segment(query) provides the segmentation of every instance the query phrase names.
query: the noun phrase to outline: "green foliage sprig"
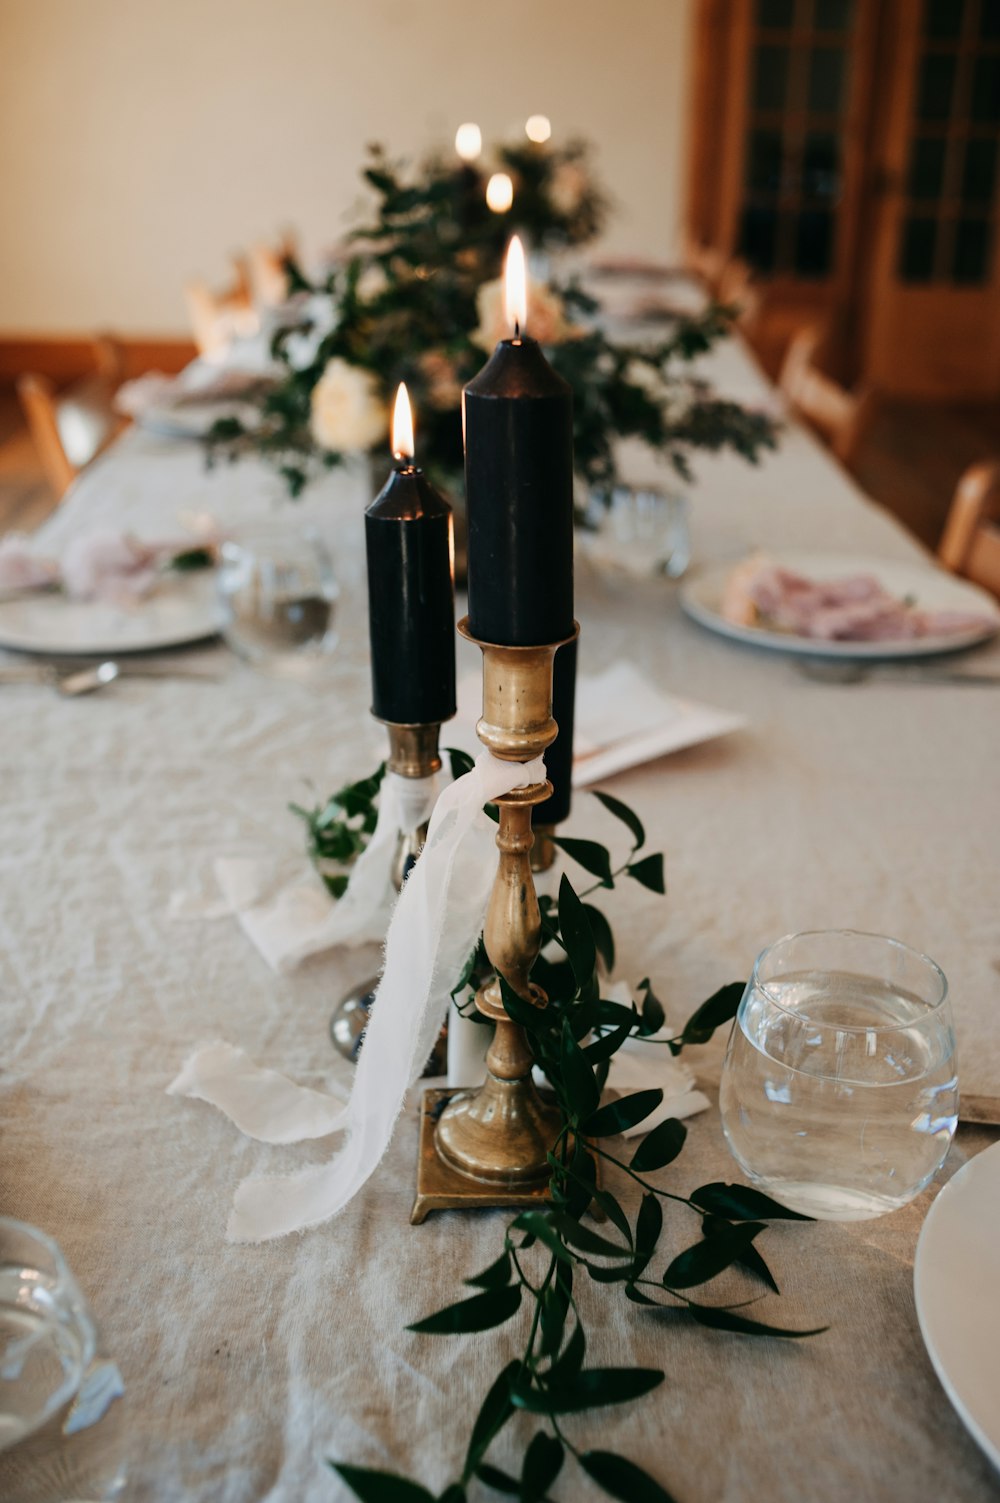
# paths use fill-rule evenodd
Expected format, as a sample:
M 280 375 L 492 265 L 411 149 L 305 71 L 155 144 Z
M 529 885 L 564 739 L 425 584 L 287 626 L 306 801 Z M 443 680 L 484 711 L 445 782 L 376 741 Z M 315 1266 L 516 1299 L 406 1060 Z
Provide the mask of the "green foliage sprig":
M 617 867 L 597 842 L 558 838 L 563 850 L 598 879 L 582 894 L 563 875 L 557 900 L 544 906 L 543 937 L 563 949 L 561 961 L 536 964 L 532 977 L 552 987 L 547 1007 L 538 1008 L 499 978 L 506 1013 L 525 1028 L 534 1055 L 554 1093 L 562 1126 L 550 1154 L 549 1206 L 522 1212 L 507 1227 L 497 1259 L 463 1281 L 472 1293 L 410 1325 L 410 1331 L 435 1336 L 480 1333 L 517 1321 L 523 1333 L 520 1355 L 503 1365 L 481 1402 L 472 1425 L 461 1473 L 438 1494 L 403 1476 L 338 1462 L 329 1463 L 363 1503 L 466 1503 L 476 1483 L 525 1503 L 545 1503 L 570 1457 L 606 1494 L 625 1503 L 673 1503 L 662 1484 L 625 1455 L 578 1445 L 569 1433 L 573 1417 L 604 1406 L 639 1400 L 665 1381 L 662 1369 L 588 1365 L 584 1290 L 616 1286 L 634 1306 L 658 1308 L 711 1329 L 747 1335 L 795 1338 L 819 1334 L 825 1327 L 801 1330 L 765 1323 L 742 1313 L 746 1305 L 705 1304 L 691 1293 L 735 1266 L 776 1294 L 778 1283 L 756 1244 L 771 1220 L 809 1221 L 753 1188 L 713 1182 L 684 1195 L 650 1178 L 673 1165 L 684 1147 L 686 1128 L 669 1118 L 648 1133 L 626 1159 L 608 1145 L 617 1135 L 647 1119 L 662 1103 L 662 1090 L 641 1090 L 600 1105 L 613 1055 L 631 1038 L 648 1039 L 663 1028 L 664 1010 L 645 979 L 642 1009 L 602 998 L 597 960 L 615 954 L 602 914 L 584 898 L 624 873 L 656 892 L 663 892 L 662 857 L 637 857 L 646 835 L 635 812 L 607 794 L 598 797 L 627 828 L 633 841 L 628 859 Z M 736 1014 L 744 983 L 725 985 L 696 1010 L 680 1034 L 665 1041 L 675 1055 L 688 1044 L 702 1043 Z M 538 1423 L 516 1477 L 487 1459 L 494 1441 L 517 1414 L 534 1416 Z M 698 1217 L 701 1236 L 668 1262 L 656 1257 L 666 1212 Z M 633 1220 L 613 1190 L 598 1182 L 598 1162 L 637 1185 L 643 1195 Z M 608 1223 L 599 1231 L 583 1220 L 592 1210 Z
M 370 776 L 342 787 L 323 803 L 310 809 L 291 803 L 288 809 L 306 824 L 309 856 L 319 865 L 325 885 L 333 897 L 340 898 L 349 886 L 349 873 L 323 873 L 321 862 L 352 863 L 368 844 L 377 824 L 377 798 L 386 770 L 384 761 Z
M 340 359 L 373 375 L 386 412 L 399 382 L 405 380 L 418 412 L 420 462 L 436 482 L 461 497 L 463 466 L 460 390 L 482 366 L 487 353 L 475 339 L 480 320 L 477 299 L 482 286 L 500 277 L 504 247 L 515 230 L 537 249 L 589 243 L 606 218 L 608 198 L 594 181 L 586 145 L 576 141 L 564 147 L 501 146 L 497 155 L 516 182 L 511 214 L 496 215 L 486 208 L 484 171 L 439 155 L 423 161 L 412 174 L 375 146 L 362 174 L 375 199 L 373 216 L 349 235 L 349 260 L 315 283 L 293 262 L 285 263 L 292 302 L 284 323 L 272 338 L 272 354 L 282 373 L 254 397 L 258 415 L 248 423 L 231 416 L 216 422 L 208 437 L 209 461 L 256 454 L 276 467 L 293 496 L 345 454 L 320 448 L 310 430 L 311 396 L 331 360 Z M 608 487 L 615 479 L 614 445 L 623 438 L 637 438 L 666 457 L 680 475 L 690 477 L 690 456 L 697 450 L 730 449 L 753 463 L 776 442 L 772 417 L 717 398 L 705 382 L 690 375 L 690 363 L 729 333 L 736 309 L 713 306 L 701 315 L 667 317 L 664 336 L 654 343 L 614 344 L 601 329 L 599 303 L 575 284 L 553 284 L 553 295 L 564 307 L 570 335 L 545 346 L 550 361 L 573 388 L 575 461 L 579 478 L 592 488 Z M 293 334 L 323 333 L 306 365 L 293 364 Z M 576 186 L 568 198 L 563 190 L 568 175 Z

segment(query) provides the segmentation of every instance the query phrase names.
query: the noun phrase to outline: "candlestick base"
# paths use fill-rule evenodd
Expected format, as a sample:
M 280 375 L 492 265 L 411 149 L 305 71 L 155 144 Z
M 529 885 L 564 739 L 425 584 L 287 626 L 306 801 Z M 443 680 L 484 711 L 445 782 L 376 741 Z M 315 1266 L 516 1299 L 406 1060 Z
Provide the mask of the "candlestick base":
M 476 1093 L 430 1088 L 423 1093 L 420 1112 L 420 1128 L 417 1190 L 410 1218 L 411 1224 L 418 1225 L 433 1211 L 451 1209 L 520 1208 L 541 1207 L 549 1202 L 548 1174 L 525 1183 L 480 1180 L 450 1164 L 439 1151 L 436 1134 L 441 1113 L 454 1103 L 456 1108 Z

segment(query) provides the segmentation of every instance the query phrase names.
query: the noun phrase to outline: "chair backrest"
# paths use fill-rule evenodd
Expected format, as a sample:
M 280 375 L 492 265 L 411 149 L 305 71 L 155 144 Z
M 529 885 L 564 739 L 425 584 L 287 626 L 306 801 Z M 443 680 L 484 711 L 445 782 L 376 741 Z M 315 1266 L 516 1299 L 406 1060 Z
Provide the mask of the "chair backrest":
M 948 569 L 986 587 L 1000 598 L 1000 462 L 982 462 L 973 465 L 964 472 L 957 486 L 938 549 L 938 558 Z
M 829 445 L 836 457 L 849 466 L 853 461 L 874 414 L 875 404 L 874 393 L 866 387 L 851 392 L 823 370 L 820 364 L 826 339 L 825 332 L 820 325 L 810 325 L 798 330 L 788 345 L 779 376 L 779 386 L 792 410 L 816 429 Z
M 68 458 L 59 429 L 55 389 L 52 382 L 43 376 L 25 373 L 17 379 L 17 389 L 30 433 L 47 479 L 56 496 L 61 498 L 77 475 L 78 467 Z
M 684 266 L 701 280 L 714 296 L 718 290 L 720 281 L 726 268 L 726 259 L 723 252 L 713 247 L 698 241 L 686 233 L 682 238 L 681 251 Z
M 248 258 L 249 276 L 255 303 L 260 307 L 279 307 L 288 299 L 288 280 L 284 265 L 286 259 L 298 260 L 297 237 L 293 231 L 286 229 L 276 244 L 258 243 L 251 248 Z
M 256 333 L 259 327 L 259 317 L 253 305 L 250 273 L 245 257 L 233 257 L 234 282 L 220 292 L 213 292 L 204 281 L 194 280 L 185 285 L 185 297 L 195 342 L 201 357 L 221 356 L 234 337 Z
M 749 264 L 738 256 L 727 263 L 719 278 L 715 295 L 719 303 L 738 309 L 736 320 L 738 326 L 746 334 L 750 334 L 759 320 L 763 305 L 762 291 Z
M 124 373 L 124 353 L 121 344 L 109 335 L 100 335 L 93 342 L 95 372 L 58 392 L 51 381 L 41 375 L 25 374 L 18 379 L 17 389 L 28 426 L 48 482 L 59 498 L 63 495 L 78 473 L 102 451 L 120 431 L 124 422 L 113 406 L 114 395 Z

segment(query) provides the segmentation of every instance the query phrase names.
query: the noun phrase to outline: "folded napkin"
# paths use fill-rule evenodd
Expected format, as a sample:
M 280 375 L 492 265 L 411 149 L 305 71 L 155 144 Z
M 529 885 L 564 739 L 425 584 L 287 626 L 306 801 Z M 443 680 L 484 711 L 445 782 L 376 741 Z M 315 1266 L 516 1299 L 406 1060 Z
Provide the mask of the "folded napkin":
M 663 1102 L 651 1114 L 622 1134 L 627 1138 L 646 1134 L 668 1119 L 684 1119 L 711 1107 L 710 1099 L 696 1087 L 695 1078 L 689 1067 L 671 1056 L 665 1042 L 670 1033 L 663 1031 L 645 1040 L 629 1039 L 612 1060 L 607 1083 L 608 1088 L 620 1094 L 630 1094 L 639 1090 L 659 1088 L 664 1092 Z
M 654 686 L 629 662 L 619 662 L 599 674 L 579 676 L 577 686 L 573 770 L 573 787 L 587 787 L 632 767 L 695 744 L 725 735 L 746 725 L 746 717 L 665 693 Z M 458 685 L 458 714 L 450 730 L 451 743 L 472 753 L 476 746 L 475 725 L 481 711 L 481 676 L 471 674 L 462 676 Z
M 294 1174 L 247 1179 L 238 1187 L 227 1232 L 228 1240 L 258 1242 L 318 1224 L 342 1209 L 373 1174 L 388 1146 L 408 1088 L 417 1080 L 440 1030 L 451 989 L 481 932 L 495 871 L 495 825 L 483 812 L 483 805 L 507 790 L 541 781 L 545 768 L 540 758 L 523 765 L 502 762 L 483 752 L 471 772 L 446 787 L 435 807 L 423 853 L 407 879 L 393 913 L 386 941 L 386 959 L 347 1106 L 330 1108 L 317 1101 L 317 1093 L 294 1086 L 271 1071 L 257 1071 L 240 1052 L 214 1043 L 197 1050 L 168 1090 L 216 1104 L 252 1135 L 286 1143 L 294 1136 L 345 1128 L 349 1134 L 342 1151 L 329 1161 Z M 254 1075 L 263 1076 L 259 1097 L 255 1096 Z
M 387 770 L 381 786 L 377 824 L 371 840 L 354 865 L 345 895 L 334 902 L 318 874 L 311 867 L 274 891 L 267 891 L 273 880 L 273 863 L 266 858 L 224 857 L 214 861 L 215 874 L 229 910 L 236 915 L 245 933 L 275 972 L 290 971 L 308 957 L 339 945 L 355 946 L 384 940 L 396 894 L 393 882 L 393 869 L 398 835 L 412 833 L 429 818 L 438 794 L 438 776 L 412 780 Z M 174 915 L 183 916 L 175 902 Z
M 190 539 L 173 539 L 165 541 L 143 541 L 129 533 L 105 529 L 79 535 L 67 544 L 60 560 L 39 554 L 29 540 L 17 534 L 8 534 L 0 540 L 0 591 L 61 588 L 69 598 L 77 600 L 98 600 L 114 604 L 133 604 L 149 594 L 159 581 L 164 566 L 194 545 Z
M 150 409 L 169 403 L 176 394 L 178 379 L 158 371 L 150 371 L 136 378 L 124 382 L 115 393 L 113 404 L 116 411 L 134 421 L 140 418 Z

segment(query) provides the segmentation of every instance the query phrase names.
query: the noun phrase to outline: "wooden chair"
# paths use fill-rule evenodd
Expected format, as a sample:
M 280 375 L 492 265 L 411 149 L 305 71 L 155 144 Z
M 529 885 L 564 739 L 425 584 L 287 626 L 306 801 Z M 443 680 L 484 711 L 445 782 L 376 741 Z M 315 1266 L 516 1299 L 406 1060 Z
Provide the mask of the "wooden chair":
M 259 307 L 273 308 L 281 306 L 288 299 L 288 286 L 284 263 L 286 259 L 299 260 L 299 251 L 297 237 L 293 231 L 285 229 L 276 245 L 257 243 L 251 248 L 248 259 L 249 267 L 249 277 L 255 303 Z
M 800 329 L 789 343 L 780 372 L 778 384 L 791 410 L 813 427 L 828 444 L 835 456 L 848 468 L 852 465 L 874 414 L 876 397 L 870 388 L 849 391 L 821 368 L 820 363 L 826 336 L 822 326 L 812 325 Z
M 185 297 L 198 354 L 210 360 L 220 358 L 234 338 L 256 333 L 259 327 L 259 318 L 254 306 L 249 268 L 245 257 L 237 256 L 232 258 L 234 282 L 220 292 L 213 292 L 203 280 L 193 280 L 185 286 Z
M 959 480 L 938 549 L 938 558 L 949 570 L 987 588 L 1000 598 L 1000 462 L 980 462 L 967 469 Z
M 94 373 L 59 391 L 49 379 L 41 375 L 25 374 L 18 378 L 17 388 L 27 424 L 48 482 L 58 497 L 62 497 L 80 471 L 110 444 L 126 423 L 113 408 L 113 399 L 124 372 L 123 349 L 117 341 L 105 334 L 94 341 Z
M 698 278 L 714 296 L 717 292 L 722 277 L 726 268 L 726 258 L 720 250 L 698 241 L 691 235 L 685 233 L 681 242 L 681 254 L 684 266 Z
M 718 303 L 738 309 L 736 323 L 743 334 L 750 336 L 759 322 L 763 304 L 762 291 L 749 264 L 740 258 L 735 258 L 727 263 L 719 279 L 715 295 Z

